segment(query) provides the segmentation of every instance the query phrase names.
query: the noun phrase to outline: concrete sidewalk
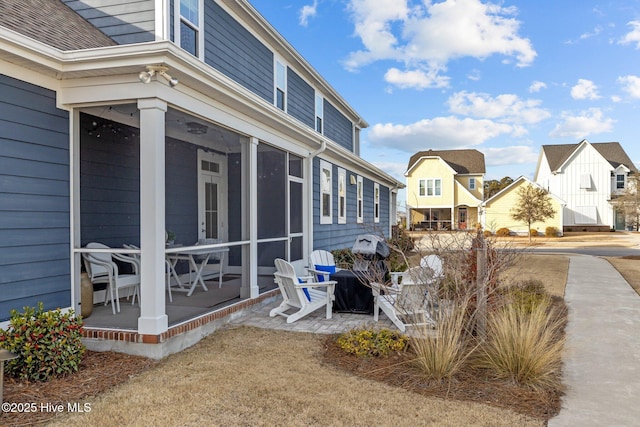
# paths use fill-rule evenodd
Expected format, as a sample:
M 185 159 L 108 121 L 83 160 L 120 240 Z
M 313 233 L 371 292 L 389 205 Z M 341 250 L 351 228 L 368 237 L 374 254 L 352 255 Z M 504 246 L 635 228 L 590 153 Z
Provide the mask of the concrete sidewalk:
M 567 387 L 560 414 L 548 422 L 549 427 L 579 426 L 639 426 L 640 420 L 640 298 L 619 273 L 606 260 L 596 257 L 571 255 L 565 298 L 569 310 L 569 320 L 567 328 L 567 348 L 563 366 L 565 383 Z

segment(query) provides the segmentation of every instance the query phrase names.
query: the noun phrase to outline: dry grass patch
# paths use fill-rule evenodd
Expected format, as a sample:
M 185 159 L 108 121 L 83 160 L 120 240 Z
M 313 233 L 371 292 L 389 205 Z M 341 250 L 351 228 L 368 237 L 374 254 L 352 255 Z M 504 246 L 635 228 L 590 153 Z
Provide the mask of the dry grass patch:
M 640 296 L 640 256 L 626 256 L 624 257 L 610 257 L 606 258 L 623 277 Z
M 545 289 L 551 296 L 563 298 L 565 290 L 569 266 L 569 259 L 567 256 L 538 254 L 527 253 L 516 259 L 514 265 L 507 268 L 502 274 L 502 282 L 506 284 L 511 284 L 519 281 L 523 279 L 533 279 L 541 281 Z
M 217 332 L 181 354 L 169 357 L 152 369 L 93 400 L 91 413 L 59 416 L 50 425 L 57 426 L 75 426 L 152 425 L 165 426 L 240 425 L 263 426 L 283 425 L 292 426 L 322 425 L 351 426 L 387 425 L 394 426 L 400 424 L 444 426 L 476 425 L 481 426 L 543 426 L 542 421 L 481 404 L 459 402 L 421 396 L 406 390 L 346 373 L 322 361 L 323 338 L 316 335 L 242 327 Z

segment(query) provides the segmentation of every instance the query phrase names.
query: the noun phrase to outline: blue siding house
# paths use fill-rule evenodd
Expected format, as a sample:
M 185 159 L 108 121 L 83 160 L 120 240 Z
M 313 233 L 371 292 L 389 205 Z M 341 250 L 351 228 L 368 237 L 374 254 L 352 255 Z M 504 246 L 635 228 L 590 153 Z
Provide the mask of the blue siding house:
M 133 352 L 163 356 L 179 347 L 171 342 L 186 329 L 175 326 L 168 317 L 165 284 L 166 230 L 176 233 L 176 243 L 188 248 L 203 239 L 214 239 L 230 249 L 223 268 L 241 280 L 240 298 L 248 304 L 265 298 L 261 281 L 273 284 L 274 258 L 305 259 L 312 250 L 351 247 L 358 234 L 375 232 L 388 236 L 395 221 L 396 192 L 405 185 L 359 157 L 359 132 L 369 125 L 246 0 L 157 1 L 151 0 L 54 0 L 43 2 L 4 0 L 0 4 L 0 326 L 6 325 L 10 311 L 43 302 L 46 308 L 80 308 L 82 259 L 88 242 L 100 242 L 116 250 L 126 244 L 135 245 L 142 260 L 139 316 L 127 339 L 138 347 Z M 87 339 L 102 342 L 94 348 L 123 348 L 106 343 L 113 338 L 95 333 Z M 183 346 L 196 338 L 182 336 Z

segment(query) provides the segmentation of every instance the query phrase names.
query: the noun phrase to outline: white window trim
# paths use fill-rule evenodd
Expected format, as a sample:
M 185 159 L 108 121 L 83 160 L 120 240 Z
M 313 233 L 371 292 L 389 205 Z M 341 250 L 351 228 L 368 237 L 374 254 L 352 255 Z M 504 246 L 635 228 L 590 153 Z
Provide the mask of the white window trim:
M 346 224 L 347 201 L 346 180 L 346 171 L 342 168 L 338 168 L 338 224 Z M 341 202 L 343 205 L 342 215 L 340 208 Z M 342 187 L 343 193 L 339 192 Z
M 198 24 L 196 25 L 187 19 L 189 25 L 195 29 L 197 33 L 197 50 L 196 54 L 199 59 L 204 59 L 204 33 L 203 29 L 204 25 L 204 0 L 198 0 Z M 180 30 L 182 18 L 180 7 L 181 3 L 180 0 L 174 0 L 174 23 L 173 27 L 174 38 L 174 42 L 177 46 L 181 47 L 181 37 Z
M 357 178 L 356 198 L 357 200 L 356 210 L 357 216 L 357 223 L 364 223 L 364 209 L 363 190 L 364 192 L 363 183 L 363 177 L 358 175 Z
M 474 177 L 470 177 L 469 180 L 469 190 L 476 190 L 476 178 Z
M 374 191 L 373 196 L 374 204 L 373 202 L 374 218 L 374 223 L 379 223 L 380 221 L 380 186 L 378 183 L 374 183 Z
M 320 201 L 319 205 L 320 209 L 320 224 L 333 224 L 332 196 L 333 176 L 332 165 L 328 162 L 321 160 L 320 163 L 320 190 L 319 197 Z M 329 215 L 324 215 L 325 207 L 324 203 L 325 197 L 322 197 L 326 194 L 328 194 L 328 202 L 329 204 L 328 209 Z M 325 171 L 328 171 L 328 182 L 325 181 Z
M 274 94 L 273 103 L 278 109 L 278 89 L 281 89 L 284 93 L 284 97 L 283 101 L 284 105 L 283 111 L 287 112 L 288 105 L 287 98 L 287 64 L 279 57 L 275 55 L 274 68 L 274 89 L 273 96 Z M 281 65 L 284 73 L 283 78 L 283 87 L 278 86 L 278 66 Z
M 622 174 L 618 173 L 615 177 L 615 190 L 617 190 L 617 191 L 626 189 L 627 185 L 626 183 L 627 179 L 626 178 L 626 174 Z M 622 185 L 623 185 L 620 189 L 618 186 L 618 177 L 623 177 L 622 180 Z
M 421 197 L 425 197 L 427 193 L 426 192 L 426 179 L 419 179 L 418 182 L 418 195 Z M 422 192 L 420 191 L 423 190 Z

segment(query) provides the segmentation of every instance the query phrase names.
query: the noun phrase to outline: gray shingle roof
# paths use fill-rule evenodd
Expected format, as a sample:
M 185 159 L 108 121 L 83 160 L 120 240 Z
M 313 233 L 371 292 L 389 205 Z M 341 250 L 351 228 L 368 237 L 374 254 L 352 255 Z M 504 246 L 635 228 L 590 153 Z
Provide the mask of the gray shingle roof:
M 62 50 L 77 50 L 117 45 L 114 41 L 84 19 L 59 0 L 0 0 L 0 25 L 33 39 Z
M 485 167 L 484 154 L 474 149 L 462 149 L 460 150 L 429 150 L 416 153 L 410 159 L 407 170 L 410 170 L 421 157 L 435 156 L 439 157 L 452 167 L 459 174 L 485 174 Z
M 624 150 L 618 142 L 608 142 L 604 143 L 590 143 L 614 168 L 623 165 L 630 169 L 632 172 L 637 173 L 637 169 Z M 542 149 L 545 154 L 550 167 L 551 171 L 555 171 L 569 158 L 582 142 L 575 144 L 542 145 Z

